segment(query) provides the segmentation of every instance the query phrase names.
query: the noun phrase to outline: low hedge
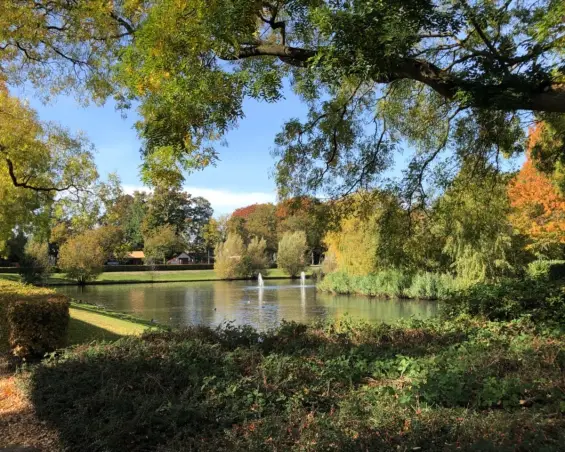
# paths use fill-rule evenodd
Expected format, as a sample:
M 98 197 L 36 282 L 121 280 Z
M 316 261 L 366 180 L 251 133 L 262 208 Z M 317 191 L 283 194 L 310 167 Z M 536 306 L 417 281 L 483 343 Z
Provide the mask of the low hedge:
M 142 271 L 170 271 L 193 270 L 212 270 L 215 266 L 212 264 L 179 264 L 175 265 L 157 265 L 153 266 L 145 265 L 108 265 L 104 266 L 104 272 L 119 272 Z
M 40 356 L 64 345 L 69 319 L 69 310 L 70 302 L 69 298 L 51 290 L 13 282 L 0 280 L 0 351 L 5 352 L 10 350 L 16 355 L 22 357 Z

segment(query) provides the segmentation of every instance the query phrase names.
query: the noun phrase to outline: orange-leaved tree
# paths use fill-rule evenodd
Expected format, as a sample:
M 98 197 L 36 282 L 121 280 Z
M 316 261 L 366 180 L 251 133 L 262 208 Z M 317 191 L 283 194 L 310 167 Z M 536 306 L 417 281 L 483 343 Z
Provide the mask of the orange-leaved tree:
M 529 237 L 529 243 L 528 248 L 537 255 L 551 258 L 562 257 L 565 243 L 565 198 L 558 189 L 552 179 L 537 169 L 531 154 L 531 150 L 535 145 L 541 134 L 544 126 L 540 124 L 530 131 L 529 149 L 527 155 L 527 159 L 519 173 L 509 184 L 508 193 L 512 208 L 510 219 L 513 226 L 521 233 Z

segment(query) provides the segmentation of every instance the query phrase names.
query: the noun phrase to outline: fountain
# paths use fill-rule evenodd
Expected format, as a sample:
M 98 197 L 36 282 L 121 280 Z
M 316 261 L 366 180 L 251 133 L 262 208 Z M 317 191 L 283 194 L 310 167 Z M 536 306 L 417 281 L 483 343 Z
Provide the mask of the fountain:
M 263 278 L 260 272 L 258 275 L 258 286 L 260 287 L 264 287 L 264 283 Z
M 305 272 L 301 272 L 300 279 L 301 285 L 303 288 L 306 284 L 306 279 Z

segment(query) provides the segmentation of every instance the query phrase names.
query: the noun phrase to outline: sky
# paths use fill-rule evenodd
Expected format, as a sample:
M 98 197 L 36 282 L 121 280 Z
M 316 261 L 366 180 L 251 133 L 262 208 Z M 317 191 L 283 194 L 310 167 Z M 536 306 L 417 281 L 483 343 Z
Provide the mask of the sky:
M 231 213 L 234 209 L 252 204 L 276 201 L 276 190 L 272 174 L 275 161 L 270 153 L 274 145 L 274 137 L 281 129 L 284 122 L 293 117 L 304 117 L 307 109 L 292 92 L 288 92 L 285 99 L 275 104 L 246 100 L 243 107 L 245 118 L 240 122 L 239 127 L 226 135 L 227 147 L 219 146 L 220 160 L 215 167 L 210 167 L 187 176 L 184 189 L 194 196 L 201 196 L 209 200 L 217 215 Z M 37 110 L 41 120 L 57 122 L 74 133 L 83 132 L 96 148 L 95 158 L 99 173 L 103 179 L 111 172 L 117 173 L 126 192 L 143 189 L 139 174 L 141 143 L 133 126 L 137 117 L 134 110 L 128 111 L 125 120 L 112 101 L 102 106 L 82 106 L 71 97 L 59 96 L 48 104 L 42 103 L 31 89 L 16 93 L 28 101 L 31 107 Z

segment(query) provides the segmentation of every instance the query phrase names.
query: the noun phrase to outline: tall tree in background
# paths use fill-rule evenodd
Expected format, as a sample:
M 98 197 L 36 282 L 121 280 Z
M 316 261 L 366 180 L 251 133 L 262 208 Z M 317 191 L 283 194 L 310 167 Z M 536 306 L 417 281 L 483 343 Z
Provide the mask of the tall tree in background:
M 541 257 L 562 258 L 565 250 L 565 197 L 560 191 L 556 183 L 536 168 L 530 151 L 525 162 L 520 171 L 510 183 L 508 189 L 512 210 L 510 217 L 513 226 L 529 238 L 528 248 Z M 531 131 L 530 138 L 530 146 L 535 147 L 542 134 L 543 125 L 539 125 L 536 129 Z
M 213 215 L 213 210 L 209 201 L 202 197 L 194 197 L 192 200 L 188 221 L 187 230 L 185 235 L 189 247 L 189 251 L 202 257 L 207 256 L 207 241 L 205 235 L 206 229 Z

